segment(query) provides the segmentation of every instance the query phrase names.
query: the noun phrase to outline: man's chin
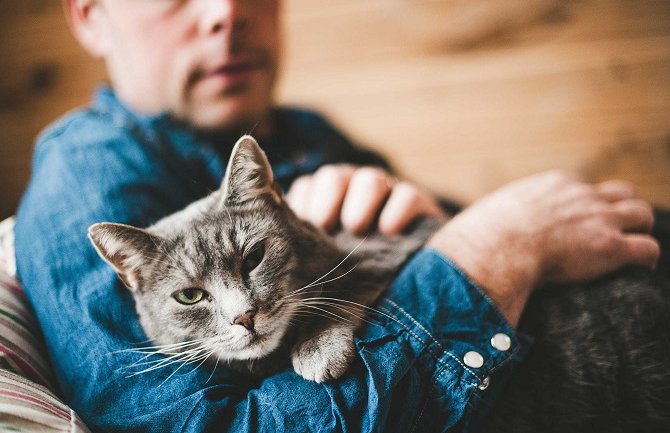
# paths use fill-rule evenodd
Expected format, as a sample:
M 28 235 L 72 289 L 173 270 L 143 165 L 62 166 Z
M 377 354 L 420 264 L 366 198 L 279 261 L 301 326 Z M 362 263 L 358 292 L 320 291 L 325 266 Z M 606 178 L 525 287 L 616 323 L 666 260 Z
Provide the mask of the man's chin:
M 256 101 L 249 101 L 249 97 L 245 95 L 227 97 L 224 101 L 194 104 L 182 113 L 178 113 L 178 117 L 185 121 L 194 128 L 200 130 L 239 130 L 239 132 L 254 132 L 259 133 L 265 131 L 270 127 L 268 119 L 271 108 L 271 103 L 260 104 Z

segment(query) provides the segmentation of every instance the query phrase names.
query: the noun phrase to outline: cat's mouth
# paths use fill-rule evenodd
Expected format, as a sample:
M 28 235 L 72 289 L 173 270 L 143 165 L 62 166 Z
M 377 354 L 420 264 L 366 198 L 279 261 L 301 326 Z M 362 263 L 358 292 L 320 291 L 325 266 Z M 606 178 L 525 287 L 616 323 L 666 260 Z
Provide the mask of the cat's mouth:
M 230 329 L 228 335 L 220 339 L 221 353 L 226 352 L 227 357 L 240 359 L 259 358 L 266 356 L 277 348 L 286 332 L 286 327 L 283 320 L 276 313 L 281 310 L 281 305 L 273 305 L 273 308 L 261 315 L 257 316 L 256 325 L 253 329 L 247 329 L 240 326 L 236 326 Z

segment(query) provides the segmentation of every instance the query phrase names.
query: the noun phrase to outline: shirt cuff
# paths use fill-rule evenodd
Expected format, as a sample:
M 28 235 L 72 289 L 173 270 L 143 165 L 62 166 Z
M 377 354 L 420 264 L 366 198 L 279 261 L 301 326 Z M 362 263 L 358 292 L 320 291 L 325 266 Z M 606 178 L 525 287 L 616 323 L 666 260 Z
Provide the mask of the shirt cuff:
M 451 412 L 450 419 L 460 420 L 465 413 L 485 413 L 511 373 L 511 366 L 523 360 L 533 339 L 516 331 L 507 321 L 487 295 L 456 265 L 450 259 L 433 249 L 423 248 L 403 268 L 379 306 L 389 321 L 389 326 L 394 326 L 401 333 L 417 355 L 418 368 L 431 374 L 435 396 L 442 410 Z

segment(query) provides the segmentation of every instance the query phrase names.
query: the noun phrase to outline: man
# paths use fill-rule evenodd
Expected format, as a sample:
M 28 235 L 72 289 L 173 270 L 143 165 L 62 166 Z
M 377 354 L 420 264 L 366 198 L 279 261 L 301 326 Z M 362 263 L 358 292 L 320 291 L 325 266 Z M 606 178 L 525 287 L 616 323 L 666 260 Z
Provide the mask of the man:
M 381 167 L 385 165 L 377 156 L 358 150 L 317 115 L 273 107 L 272 92 L 277 72 L 279 1 L 270 0 L 65 0 L 65 9 L 76 37 L 88 52 L 105 60 L 113 89 L 101 89 L 90 108 L 64 117 L 39 138 L 35 153 L 33 177 L 17 216 L 16 239 L 18 270 L 42 326 L 65 398 L 95 431 L 430 431 L 472 427 L 505 381 L 512 365 L 521 359 L 528 343 L 514 331 L 531 290 L 539 284 L 595 277 L 629 263 L 653 267 L 658 257 L 658 245 L 647 233 L 653 223 L 649 206 L 636 198 L 631 186 L 620 182 L 587 185 L 555 172 L 515 182 L 477 203 L 445 225 L 405 267 L 380 303 L 396 322 L 361 330 L 357 344 L 358 358 L 344 379 L 323 385 L 305 381 L 290 370 L 254 383 L 221 367 L 213 372 L 205 367 L 170 376 L 171 371 L 157 370 L 130 378 L 124 367 L 139 360 L 123 352 L 146 339 L 137 323 L 132 300 L 86 240 L 86 227 L 106 220 L 146 226 L 203 196 L 220 182 L 231 147 L 240 133 L 252 130 L 266 150 L 278 178 L 299 215 L 327 229 L 340 225 L 357 233 L 373 229 L 396 234 L 417 216 L 442 214 L 434 198 L 408 183 L 396 183 Z M 505 344 L 490 343 L 496 334 Z

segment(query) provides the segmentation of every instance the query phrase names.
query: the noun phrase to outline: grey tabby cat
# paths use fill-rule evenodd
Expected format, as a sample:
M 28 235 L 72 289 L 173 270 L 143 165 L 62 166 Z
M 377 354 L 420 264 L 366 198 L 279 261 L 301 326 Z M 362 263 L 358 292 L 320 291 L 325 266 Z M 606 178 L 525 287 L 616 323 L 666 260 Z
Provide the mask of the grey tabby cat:
M 150 364 L 150 369 L 171 365 L 172 361 L 226 363 L 240 370 L 263 376 L 291 364 L 305 378 L 320 382 L 341 377 L 354 356 L 353 334 L 400 266 L 439 227 L 440 221 L 423 220 L 405 237 L 384 238 L 372 236 L 364 240 L 342 233 L 332 238 L 297 218 L 284 202 L 264 153 L 251 137 L 244 137 L 235 145 L 223 184 L 218 191 L 145 229 L 110 223 L 93 224 L 88 233 L 98 252 L 116 271 L 133 294 L 140 321 L 146 333 L 169 358 Z M 670 213 L 658 212 L 655 233 L 663 252 L 656 271 L 626 268 L 595 281 L 534 291 L 518 329 L 536 338 L 524 364 L 516 369 L 492 410 L 490 418 L 473 420 L 484 423 L 484 432 L 670 432 L 670 246 Z
M 169 355 L 191 361 L 224 362 L 236 369 L 263 375 L 284 367 L 291 361 L 295 371 L 307 379 L 321 382 L 341 377 L 355 356 L 353 336 L 367 312 L 404 261 L 418 248 L 440 224 L 434 220 L 421 221 L 408 236 L 384 237 L 372 236 L 364 240 L 342 233 L 332 238 L 296 216 L 285 203 L 266 156 L 252 137 L 244 136 L 235 144 L 221 189 L 144 229 L 113 223 L 100 223 L 89 227 L 89 237 L 101 257 L 112 266 L 133 295 L 141 324 L 148 337 Z

